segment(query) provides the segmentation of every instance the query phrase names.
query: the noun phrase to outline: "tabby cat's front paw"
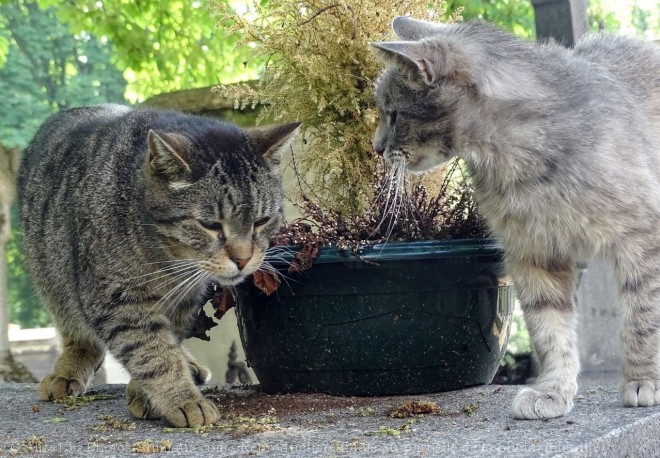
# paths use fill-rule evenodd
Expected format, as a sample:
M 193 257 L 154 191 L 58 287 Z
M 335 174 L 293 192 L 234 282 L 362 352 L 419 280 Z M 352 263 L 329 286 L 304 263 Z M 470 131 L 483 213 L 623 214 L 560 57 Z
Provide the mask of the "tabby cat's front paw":
M 512 406 L 512 412 L 514 417 L 520 419 L 547 419 L 561 416 L 569 412 L 573 406 L 573 394 L 567 393 L 561 393 L 555 390 L 545 389 L 524 388 L 519 391 L 514 400 Z
M 68 396 L 81 396 L 86 390 L 86 385 L 81 380 L 71 379 L 54 374 L 50 374 L 42 381 L 39 387 L 39 395 L 40 399 L 46 401 L 62 398 Z
M 631 407 L 647 407 L 656 405 L 660 405 L 660 380 L 632 380 L 624 383 L 621 388 L 621 399 L 624 406 Z
M 195 427 L 209 425 L 213 424 L 219 420 L 219 412 L 215 405 L 205 398 L 187 401 L 180 405 L 168 411 L 163 417 L 171 424 L 175 427 Z

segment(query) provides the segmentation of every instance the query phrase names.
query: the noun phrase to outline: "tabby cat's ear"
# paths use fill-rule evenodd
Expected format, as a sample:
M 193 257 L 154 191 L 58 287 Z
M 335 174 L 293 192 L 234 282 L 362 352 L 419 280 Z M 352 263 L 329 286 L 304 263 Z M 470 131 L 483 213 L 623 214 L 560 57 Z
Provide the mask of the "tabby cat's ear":
M 169 133 L 158 131 L 150 130 L 148 134 L 149 162 L 149 166 L 154 174 L 162 176 L 169 179 L 182 179 L 189 175 L 191 171 L 190 165 L 187 160 L 189 155 L 190 145 L 189 141 L 185 136 L 175 133 Z
M 395 17 L 392 23 L 392 27 L 397 36 L 403 40 L 414 41 L 438 34 L 448 26 L 441 24 L 428 22 L 415 19 L 405 16 Z
M 379 42 L 370 44 L 385 61 L 390 62 L 411 73 L 412 77 L 428 85 L 434 85 L 446 78 L 453 78 L 459 80 L 465 80 L 467 75 L 464 71 L 468 69 L 462 64 L 462 56 L 446 43 L 432 40 L 423 40 L 419 41 Z
M 294 122 L 292 123 L 280 124 L 269 126 L 245 129 L 248 141 L 257 153 L 262 155 L 270 166 L 273 171 L 281 171 L 282 152 L 293 142 L 299 130 L 300 122 Z

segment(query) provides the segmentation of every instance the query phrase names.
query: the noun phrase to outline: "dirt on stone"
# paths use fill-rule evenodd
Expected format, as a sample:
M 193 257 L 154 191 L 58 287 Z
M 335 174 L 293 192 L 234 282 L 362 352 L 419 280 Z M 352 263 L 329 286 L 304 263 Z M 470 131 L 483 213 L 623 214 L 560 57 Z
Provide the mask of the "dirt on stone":
M 282 417 L 304 413 L 321 412 L 326 413 L 331 410 L 352 408 L 356 409 L 370 407 L 376 403 L 377 398 L 361 397 L 342 397 L 316 393 L 276 394 L 267 394 L 259 391 L 235 389 L 225 389 L 215 387 L 203 391 L 206 397 L 214 401 L 221 412 L 255 416 L 269 414 L 275 414 Z M 383 398 L 378 398 L 379 403 Z

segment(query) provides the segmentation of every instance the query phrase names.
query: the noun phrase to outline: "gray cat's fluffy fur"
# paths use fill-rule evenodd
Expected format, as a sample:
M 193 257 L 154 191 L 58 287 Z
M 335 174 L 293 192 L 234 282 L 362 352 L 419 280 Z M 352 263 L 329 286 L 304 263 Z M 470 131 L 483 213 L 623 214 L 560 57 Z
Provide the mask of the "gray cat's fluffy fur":
M 420 171 L 439 165 L 455 155 L 464 160 L 472 174 L 479 208 L 491 230 L 504 246 L 506 266 L 515 283 L 534 348 L 541 362 L 541 372 L 533 387 L 523 388 L 513 402 L 514 417 L 534 419 L 560 416 L 571 410 L 577 389 L 576 311 L 573 300 L 575 263 L 599 254 L 613 262 L 619 283 L 623 320 L 624 378 L 620 394 L 624 406 L 659 406 L 660 400 L 660 48 L 647 41 L 601 35 L 588 37 L 571 50 L 555 45 L 540 45 L 520 39 L 482 22 L 434 24 L 401 17 L 394 20 L 393 28 L 402 41 L 372 44 L 390 65 L 377 82 L 376 97 L 382 120 L 374 138 L 374 148 L 392 163 L 405 162 L 411 171 Z
M 38 392 L 43 400 L 84 393 L 107 348 L 125 367 L 132 377 L 127 389 L 127 406 L 139 418 L 163 417 L 175 426 L 194 426 L 216 422 L 219 413 L 195 385 L 209 380 L 211 374 L 180 346 L 202 304 L 210 280 L 226 285 L 236 284 L 261 266 L 270 239 L 282 222 L 281 149 L 286 146 L 299 123 L 247 130 L 213 120 L 179 113 L 130 108 L 118 105 L 103 105 L 62 111 L 48 119 L 25 151 L 18 182 L 26 260 L 35 286 L 53 315 L 65 348 L 52 374 L 43 381 Z

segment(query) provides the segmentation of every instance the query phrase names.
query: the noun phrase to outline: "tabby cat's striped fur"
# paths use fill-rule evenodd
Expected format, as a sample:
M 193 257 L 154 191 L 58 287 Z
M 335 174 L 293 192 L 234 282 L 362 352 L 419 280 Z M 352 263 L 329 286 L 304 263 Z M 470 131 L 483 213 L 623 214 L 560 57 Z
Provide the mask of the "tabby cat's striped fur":
M 287 145 L 298 123 L 248 130 L 214 120 L 177 113 L 128 108 L 117 104 L 77 108 L 57 113 L 47 120 L 26 150 L 19 175 L 19 193 L 26 260 L 35 286 L 53 315 L 65 348 L 52 374 L 43 381 L 38 392 L 43 400 L 83 394 L 108 349 L 125 367 L 133 378 L 127 388 L 127 408 L 139 418 L 163 417 L 177 427 L 211 424 L 219 418 L 217 408 L 203 397 L 196 385 L 208 381 L 211 374 L 181 347 L 211 280 L 232 286 L 261 267 L 270 236 L 279 228 L 282 218 L 282 190 L 279 166 L 281 148 Z

